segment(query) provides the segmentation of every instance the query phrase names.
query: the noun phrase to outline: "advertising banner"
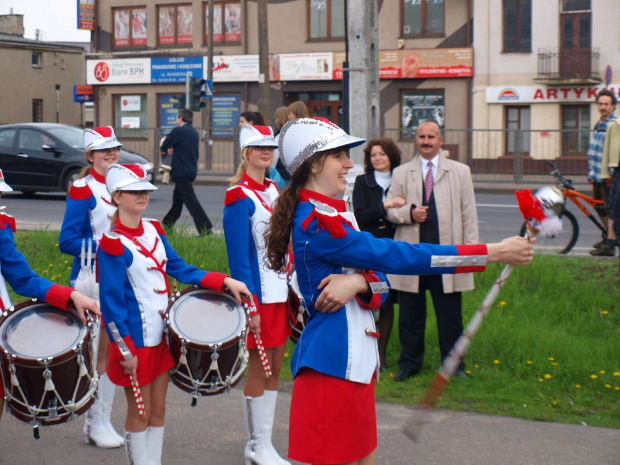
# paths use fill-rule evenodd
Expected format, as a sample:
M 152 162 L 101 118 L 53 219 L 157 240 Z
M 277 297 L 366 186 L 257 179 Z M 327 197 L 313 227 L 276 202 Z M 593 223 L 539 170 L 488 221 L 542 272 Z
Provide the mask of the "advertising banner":
M 323 53 L 280 54 L 270 56 L 270 79 L 276 81 L 316 80 L 332 80 L 333 76 L 332 67 L 333 55 L 330 51 Z
M 134 8 L 132 11 L 132 45 L 137 46 L 143 46 L 147 44 L 147 18 L 146 9 L 142 9 Z
M 133 111 L 131 112 L 137 111 L 137 112 L 141 111 L 141 95 L 122 95 L 120 100 L 121 104 L 121 111 Z
M 213 129 L 212 136 L 220 138 L 232 138 L 234 135 L 234 128 L 239 125 L 240 113 L 240 104 L 241 102 L 239 93 L 229 95 L 217 95 L 213 96 L 213 104 L 212 117 Z
M 93 86 L 79 85 L 73 85 L 73 101 L 77 103 L 82 102 L 90 102 L 94 101 L 94 90 Z
M 435 120 L 439 126 L 443 128 L 445 123 L 445 104 L 443 91 L 430 90 L 428 91 L 411 91 L 402 93 L 402 119 L 403 137 L 407 138 L 414 137 L 416 130 L 420 123 L 426 120 Z
M 173 106 L 179 102 L 171 95 L 158 95 L 158 102 L 159 106 L 158 111 L 159 117 L 160 137 L 166 137 L 176 125 L 176 121 L 178 109 Z
M 84 30 L 96 30 L 95 13 L 95 0 L 77 0 L 77 28 Z
M 259 70 L 259 66 L 258 55 L 222 55 L 213 57 L 213 82 L 258 82 Z M 206 70 L 208 65 L 207 61 L 207 57 L 204 57 L 204 69 Z
M 87 60 L 87 84 L 103 85 L 104 84 L 142 84 L 151 82 L 151 59 L 147 58 L 137 58 L 133 59 L 117 59 Z
M 594 103 L 599 91 L 606 89 L 604 85 L 594 86 L 579 86 L 549 87 L 541 85 L 542 86 L 519 86 L 487 87 L 485 90 L 485 99 L 486 103 L 516 104 L 521 103 Z M 612 84 L 607 88 L 620 97 L 620 83 L 616 84 Z
M 151 83 L 185 83 L 187 71 L 191 72 L 192 77 L 203 78 L 203 65 L 204 61 L 203 57 L 173 57 L 169 58 L 151 58 Z
M 124 129 L 133 129 L 140 128 L 140 117 L 121 117 L 121 127 Z

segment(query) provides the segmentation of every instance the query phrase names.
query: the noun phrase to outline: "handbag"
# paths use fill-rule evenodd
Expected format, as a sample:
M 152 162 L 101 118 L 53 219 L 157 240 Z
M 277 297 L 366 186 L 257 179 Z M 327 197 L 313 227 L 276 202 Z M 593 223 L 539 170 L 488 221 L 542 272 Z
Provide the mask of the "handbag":
M 81 249 L 81 267 L 78 275 L 75 281 L 74 288 L 77 291 L 87 296 L 99 301 L 99 286 L 96 281 L 95 270 L 93 264 L 94 261 L 92 247 L 92 240 L 88 239 L 83 239 Z M 85 241 L 88 241 L 88 246 L 86 251 Z

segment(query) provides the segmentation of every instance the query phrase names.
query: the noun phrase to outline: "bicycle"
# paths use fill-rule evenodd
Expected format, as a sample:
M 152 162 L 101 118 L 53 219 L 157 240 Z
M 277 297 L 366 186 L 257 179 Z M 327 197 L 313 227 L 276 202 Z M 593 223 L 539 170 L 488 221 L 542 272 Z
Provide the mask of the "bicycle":
M 604 202 L 581 193 L 575 190 L 572 180 L 565 178 L 554 163 L 549 161 L 545 162 L 552 168 L 550 174 L 557 178 L 557 186 L 562 190 L 565 201 L 569 198 L 597 227 L 603 234 L 607 238 L 607 229 L 600 221 L 595 214 L 586 207 L 582 202 L 586 203 L 591 207 L 596 210 L 597 206 L 602 206 Z M 545 248 L 554 253 L 565 254 L 569 253 L 577 242 L 579 235 L 579 224 L 577 219 L 564 205 L 562 213 L 559 216 L 562 222 L 562 230 L 557 236 L 545 238 L 539 238 L 537 244 Z M 521 227 L 520 233 L 521 237 L 525 233 L 526 227 L 525 223 Z

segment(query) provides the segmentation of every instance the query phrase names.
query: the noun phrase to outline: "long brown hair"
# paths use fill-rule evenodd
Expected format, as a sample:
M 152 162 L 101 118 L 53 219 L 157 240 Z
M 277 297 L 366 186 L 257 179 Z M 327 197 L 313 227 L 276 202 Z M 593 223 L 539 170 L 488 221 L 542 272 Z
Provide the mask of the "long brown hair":
M 116 209 L 110 219 L 110 230 L 113 230 L 119 215 L 119 210 L 118 205 L 115 200 L 115 194 L 121 195 L 123 191 L 118 191 L 111 194 L 111 202 L 116 208 Z
M 302 164 L 292 175 L 290 186 L 283 190 L 274 203 L 271 217 L 264 234 L 267 243 L 266 258 L 267 266 L 274 271 L 281 271 L 285 265 L 292 228 L 295 211 L 298 201 L 299 190 L 305 185 L 311 174 L 316 174 L 322 172 L 324 161 L 328 156 L 341 153 L 344 148 L 339 148 L 328 151 L 317 152 L 305 160 Z M 321 163 L 319 171 L 312 172 L 312 166 L 317 162 Z

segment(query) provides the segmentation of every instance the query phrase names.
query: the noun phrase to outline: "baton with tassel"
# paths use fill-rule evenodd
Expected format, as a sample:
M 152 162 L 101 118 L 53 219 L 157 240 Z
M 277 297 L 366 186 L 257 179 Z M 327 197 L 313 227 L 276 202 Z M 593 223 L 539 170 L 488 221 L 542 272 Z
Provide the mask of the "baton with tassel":
M 125 361 L 130 360 L 133 356 L 130 351 L 125 342 L 122 338 L 114 322 L 109 322 L 108 326 L 117 345 Z M 138 380 L 133 378 L 133 376 L 129 373 L 129 378 L 140 417 L 144 419 L 146 418 L 144 402 L 142 396 Z
M 514 267 L 513 265 L 506 265 L 470 321 L 435 375 L 424 395 L 419 405 L 413 412 L 406 424 L 403 431 L 406 437 L 413 441 L 418 438 L 422 428 L 428 421 L 431 412 L 436 406 L 447 387 L 451 377 L 457 370 L 473 338 L 510 275 Z M 516 193 L 520 209 L 527 223 L 527 230 L 523 237 L 530 238 L 530 233 L 535 234 L 541 233 L 546 236 L 552 236 L 558 234 L 561 229 L 561 222 L 558 217 L 558 203 L 563 201 L 563 195 L 547 187 L 539 190 L 534 197 L 528 189 Z
M 260 336 L 257 332 L 253 331 L 252 332 L 257 348 L 266 376 L 267 377 L 272 376 L 272 371 L 263 345 Z M 244 308 L 246 312 L 250 317 L 258 313 L 253 301 L 251 298 L 242 298 Z

